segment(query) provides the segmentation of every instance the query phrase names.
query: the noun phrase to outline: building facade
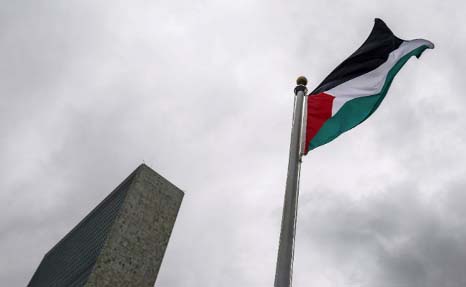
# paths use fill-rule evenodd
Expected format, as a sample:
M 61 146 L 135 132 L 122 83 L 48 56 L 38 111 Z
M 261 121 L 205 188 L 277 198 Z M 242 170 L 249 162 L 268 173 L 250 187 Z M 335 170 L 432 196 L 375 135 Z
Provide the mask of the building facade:
M 121 286 L 130 287 L 153 287 L 184 195 L 182 191 L 144 164 L 142 164 L 130 175 L 74 228 L 47 253 L 44 257 L 27 287 L 117 287 Z

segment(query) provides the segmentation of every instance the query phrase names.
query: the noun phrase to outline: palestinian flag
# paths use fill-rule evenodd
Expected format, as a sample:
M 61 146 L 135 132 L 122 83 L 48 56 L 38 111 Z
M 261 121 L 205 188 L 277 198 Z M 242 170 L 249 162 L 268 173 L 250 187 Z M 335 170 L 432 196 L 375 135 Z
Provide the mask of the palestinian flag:
M 423 39 L 403 40 L 395 36 L 382 20 L 375 18 L 375 24 L 369 36 L 362 46 L 327 76 L 324 80 L 307 98 L 305 129 L 305 138 L 304 153 L 307 154 L 310 150 L 330 142 L 341 134 L 351 129 L 365 120 L 375 111 L 384 98 L 395 76 L 411 56 L 419 57 L 425 49 L 434 47 L 433 43 Z

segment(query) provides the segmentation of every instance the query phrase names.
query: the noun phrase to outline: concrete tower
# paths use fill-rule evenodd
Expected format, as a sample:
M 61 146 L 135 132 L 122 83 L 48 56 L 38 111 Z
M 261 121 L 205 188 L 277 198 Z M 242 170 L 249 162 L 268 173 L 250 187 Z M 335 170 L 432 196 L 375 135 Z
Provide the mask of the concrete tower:
M 137 287 L 153 287 L 181 204 L 184 193 L 179 189 L 143 163 L 45 255 L 28 286 L 33 287 Z

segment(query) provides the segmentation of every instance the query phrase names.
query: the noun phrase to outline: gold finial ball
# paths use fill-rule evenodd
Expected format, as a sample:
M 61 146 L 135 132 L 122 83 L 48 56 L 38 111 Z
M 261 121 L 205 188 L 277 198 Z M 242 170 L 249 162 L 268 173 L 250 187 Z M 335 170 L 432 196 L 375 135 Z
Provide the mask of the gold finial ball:
M 307 82 L 307 78 L 303 76 L 299 76 L 296 81 L 297 85 L 301 85 L 306 86 L 308 81 Z

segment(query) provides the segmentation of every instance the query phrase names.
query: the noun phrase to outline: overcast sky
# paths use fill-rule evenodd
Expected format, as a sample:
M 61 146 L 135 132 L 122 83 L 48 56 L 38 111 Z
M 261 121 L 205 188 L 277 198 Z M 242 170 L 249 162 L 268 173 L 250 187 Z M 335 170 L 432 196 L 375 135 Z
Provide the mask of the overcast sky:
M 275 0 L 199 1 L 114 1 L 92 0 L 70 1 L 0 1 L 0 286 L 26 286 L 44 254 L 143 161 L 184 191 L 185 197 L 156 284 L 169 287 L 273 286 L 290 137 L 294 81 L 301 74 L 309 78 L 309 89 L 315 87 L 333 68 L 359 47 L 369 34 L 375 17 L 380 17 L 402 39 L 424 38 L 436 43 L 436 48 L 410 60 L 397 76 L 384 102 L 369 120 L 334 141 L 311 152 L 303 161 L 294 270 L 294 287 L 466 287 L 466 128 L 465 110 L 466 33 L 464 1 L 279 1 Z

